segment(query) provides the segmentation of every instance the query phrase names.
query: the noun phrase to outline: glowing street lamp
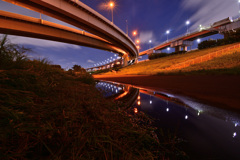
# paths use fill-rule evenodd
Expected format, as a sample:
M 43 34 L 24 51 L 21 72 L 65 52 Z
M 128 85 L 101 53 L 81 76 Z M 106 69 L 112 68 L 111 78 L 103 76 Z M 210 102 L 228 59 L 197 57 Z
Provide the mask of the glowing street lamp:
M 240 13 L 240 0 L 238 0 L 239 10 L 238 12 Z
M 112 17 L 112 24 L 113 22 L 113 9 L 115 5 L 114 2 L 110 1 L 109 4 L 110 9 L 111 7 Z
M 170 30 L 168 30 L 166 31 L 167 37 L 167 43 L 168 41 L 168 35 L 170 32 Z
M 139 44 L 140 42 L 139 38 L 138 40 L 137 38 L 136 43 Z
M 187 29 L 187 34 L 188 32 L 188 26 L 190 23 L 190 21 L 188 20 L 186 21 Z
M 197 43 L 200 43 L 201 41 L 201 39 L 197 39 Z
M 136 46 L 138 50 L 139 53 L 140 48 L 139 44 L 138 46 Z
M 149 40 L 150 47 L 151 49 L 151 46 L 152 40 Z
M 137 31 L 133 31 L 132 35 L 133 33 L 133 36 L 135 36 L 137 35 Z

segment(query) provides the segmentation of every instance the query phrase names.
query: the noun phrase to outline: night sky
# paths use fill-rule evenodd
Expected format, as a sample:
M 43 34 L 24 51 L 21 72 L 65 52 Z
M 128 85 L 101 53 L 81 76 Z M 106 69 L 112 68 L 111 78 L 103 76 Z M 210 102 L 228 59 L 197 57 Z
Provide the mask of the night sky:
M 189 31 L 197 30 L 199 25 L 207 26 L 216 21 L 229 17 L 237 18 L 239 9 L 238 0 L 115 0 L 116 6 L 114 9 L 114 24 L 116 25 L 126 33 L 126 19 L 128 23 L 128 29 L 130 37 L 132 37 L 132 30 L 138 30 L 138 35 L 141 42 L 141 47 L 140 51 L 145 50 L 159 44 L 167 39 L 166 30 L 170 30 L 169 39 L 173 38 L 179 35 L 185 34 L 187 31 L 186 21 L 190 20 Z M 12 42 L 24 45 L 33 49 L 35 53 L 31 53 L 29 56 L 35 58 L 48 58 L 54 64 L 59 64 L 66 69 L 70 68 L 75 64 L 81 65 L 83 68 L 91 67 L 96 63 L 101 62 L 113 56 L 113 53 L 105 51 L 79 46 L 37 39 L 14 36 L 9 36 Z M 111 11 L 106 9 L 104 6 L 108 1 L 104 0 L 82 0 L 82 2 L 89 6 L 104 16 L 111 21 Z M 39 13 L 34 12 L 0 0 L 0 9 L 3 10 L 25 15 L 39 18 Z M 42 19 L 65 25 L 69 25 L 47 16 L 43 16 Z M 204 39 L 213 38 L 221 38 L 221 35 L 217 35 L 213 36 Z M 198 45 L 195 41 L 193 48 Z M 146 55 L 141 59 L 147 59 Z M 150 45 L 149 40 L 153 40 Z

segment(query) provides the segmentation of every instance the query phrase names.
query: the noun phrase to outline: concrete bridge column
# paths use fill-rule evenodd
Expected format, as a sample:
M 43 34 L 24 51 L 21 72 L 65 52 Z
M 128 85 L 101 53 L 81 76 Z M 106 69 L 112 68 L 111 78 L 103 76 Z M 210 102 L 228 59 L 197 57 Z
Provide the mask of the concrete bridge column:
M 182 49 L 183 47 L 183 51 L 187 51 L 187 46 L 183 46 Z
M 181 48 L 181 46 L 176 46 L 175 48 L 175 52 L 177 52 L 181 51 L 182 46 Z
M 123 54 L 123 66 L 127 66 L 128 64 L 128 62 L 130 59 L 126 53 L 124 56 Z

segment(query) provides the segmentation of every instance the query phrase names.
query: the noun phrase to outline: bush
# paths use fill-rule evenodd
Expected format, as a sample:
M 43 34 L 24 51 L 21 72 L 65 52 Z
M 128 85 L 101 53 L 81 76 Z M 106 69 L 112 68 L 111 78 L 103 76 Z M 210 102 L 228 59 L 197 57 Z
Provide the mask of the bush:
M 32 51 L 28 48 L 26 48 L 22 46 L 10 43 L 11 42 L 7 39 L 7 35 L 6 35 L 2 37 L 0 41 L 0 69 L 5 69 L 18 68 L 18 69 L 26 67 L 25 65 L 26 63 L 24 62 L 28 61 L 28 59 L 26 55 L 25 55 L 26 53 Z
M 211 40 L 207 40 L 202 42 L 198 44 L 198 49 L 202 49 L 211 48 L 217 46 L 225 45 L 230 44 L 237 42 L 239 42 L 240 40 L 240 29 L 236 30 L 234 33 L 233 31 L 229 32 L 225 32 L 224 35 L 224 39 Z
M 188 51 L 180 51 L 176 52 L 172 52 L 171 54 L 168 55 L 170 55 L 183 54 L 187 52 Z
M 160 58 L 168 56 L 168 54 L 166 53 L 153 53 L 155 54 L 151 54 L 148 56 L 149 60 Z

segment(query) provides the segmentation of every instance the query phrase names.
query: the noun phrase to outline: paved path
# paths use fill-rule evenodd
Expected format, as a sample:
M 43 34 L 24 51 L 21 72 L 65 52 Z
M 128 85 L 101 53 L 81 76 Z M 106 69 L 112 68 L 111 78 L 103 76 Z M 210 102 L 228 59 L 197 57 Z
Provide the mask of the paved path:
M 188 96 L 196 99 L 203 103 L 218 107 L 236 111 L 240 113 L 240 76 L 227 76 L 219 75 L 215 76 L 207 75 L 169 75 L 159 76 L 137 75 L 95 75 L 94 78 L 102 80 L 113 81 L 142 87 L 151 89 L 169 91 L 167 92 Z

